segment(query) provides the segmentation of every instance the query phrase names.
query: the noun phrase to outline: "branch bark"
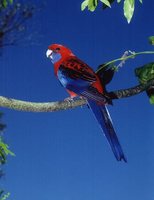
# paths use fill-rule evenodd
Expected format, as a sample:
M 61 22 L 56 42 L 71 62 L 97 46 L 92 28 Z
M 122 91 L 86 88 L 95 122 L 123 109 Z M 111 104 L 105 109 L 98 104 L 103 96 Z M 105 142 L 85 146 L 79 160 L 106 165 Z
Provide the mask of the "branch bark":
M 20 111 L 33 112 L 51 112 L 56 111 L 69 109 L 74 108 L 78 106 L 82 106 L 82 105 L 86 104 L 86 100 L 80 99 L 73 101 L 65 101 L 47 102 L 41 102 L 43 103 L 33 102 L 25 101 L 9 98 L 1 96 L 0 97 L 0 107 L 3 107 L 11 109 Z
M 43 103 L 31 102 L 19 100 L 14 99 L 1 96 L 0 97 L 0 107 L 3 107 L 11 109 L 20 111 L 33 112 L 50 112 L 63 110 L 70 109 L 80 106 L 82 106 L 86 104 L 86 100 L 82 99 L 78 99 L 73 101 L 63 101 L 51 102 Z M 154 85 L 154 79 L 152 79 L 145 84 L 141 84 L 131 88 L 113 91 L 108 93 L 108 96 L 112 99 L 119 99 L 129 97 L 140 93 L 146 90 L 151 86 Z
M 152 86 L 154 85 L 154 79 L 152 79 L 148 81 L 147 80 L 146 84 L 142 84 L 126 89 L 119 90 L 110 92 L 108 94 L 111 99 L 117 99 L 129 97 L 140 93 L 146 90 Z

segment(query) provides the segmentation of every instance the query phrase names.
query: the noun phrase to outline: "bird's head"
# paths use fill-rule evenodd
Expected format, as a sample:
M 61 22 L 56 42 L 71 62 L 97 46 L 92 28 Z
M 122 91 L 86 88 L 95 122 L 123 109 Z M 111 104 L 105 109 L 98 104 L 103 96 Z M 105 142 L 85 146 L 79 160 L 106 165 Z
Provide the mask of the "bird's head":
M 63 46 L 59 44 L 53 44 L 49 46 L 47 51 L 46 54 L 47 58 L 51 59 L 52 63 L 55 64 L 57 62 L 61 60 L 63 60 L 67 57 L 75 55 L 71 52 L 71 50 L 66 47 Z

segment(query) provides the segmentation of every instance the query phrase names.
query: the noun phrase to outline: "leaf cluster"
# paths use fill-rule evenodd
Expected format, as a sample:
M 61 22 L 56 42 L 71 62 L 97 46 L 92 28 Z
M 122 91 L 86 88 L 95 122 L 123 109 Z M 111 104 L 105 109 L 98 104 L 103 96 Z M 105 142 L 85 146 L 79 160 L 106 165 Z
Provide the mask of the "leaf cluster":
M 9 148 L 8 144 L 5 143 L 3 138 L 3 134 L 6 127 L 6 126 L 2 121 L 3 113 L 0 112 L 0 179 L 4 174 L 3 167 L 4 165 L 7 161 L 7 156 L 9 155 L 14 156 L 14 153 L 13 152 L 9 150 Z M 1 189 L 0 192 L 0 200 L 5 200 L 9 197 L 10 193 L 5 193 L 5 191 Z
M 95 11 L 96 7 L 98 6 L 98 2 L 100 1 L 103 5 L 103 9 L 110 8 L 111 8 L 111 5 L 113 2 L 117 2 L 118 4 L 122 2 L 122 0 L 88 0 L 84 0 L 81 5 L 81 9 L 82 11 L 86 9 L 84 8 L 88 8 L 88 10 L 92 12 Z M 135 8 L 135 0 L 123 0 L 123 9 L 124 15 L 127 20 L 127 21 L 129 24 L 133 16 Z M 141 3 L 142 3 L 142 0 L 137 0 Z
M 14 153 L 9 150 L 9 148 L 8 144 L 5 143 L 3 138 L 3 134 L 6 127 L 6 126 L 2 121 L 3 112 L 2 114 L 0 111 L 0 171 L 1 169 L 2 171 L 1 166 L 6 163 L 7 159 L 8 154 L 9 155 L 12 155 L 13 157 Z
M 8 5 L 13 3 L 13 0 L 0 0 L 0 9 L 6 8 Z
M 11 195 L 10 194 L 9 192 L 5 193 L 4 190 L 1 190 L 0 193 L 0 200 L 4 200 L 9 199 L 7 198 Z
M 14 153 L 13 152 L 9 150 L 9 148 L 8 144 L 6 144 L 3 140 L 1 136 L 0 139 L 0 165 L 5 164 L 7 160 L 7 156 L 9 155 L 14 156 Z

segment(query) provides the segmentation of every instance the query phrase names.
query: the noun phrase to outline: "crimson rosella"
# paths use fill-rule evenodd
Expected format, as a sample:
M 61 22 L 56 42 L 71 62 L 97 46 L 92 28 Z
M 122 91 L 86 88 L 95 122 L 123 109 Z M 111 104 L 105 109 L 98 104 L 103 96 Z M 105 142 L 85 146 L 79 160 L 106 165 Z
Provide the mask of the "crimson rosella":
M 46 51 L 46 56 L 51 59 L 51 61 L 54 65 L 54 71 L 56 76 L 69 93 L 71 98 L 78 96 L 83 97 L 87 100 L 87 103 L 90 108 L 95 116 L 108 141 L 115 156 L 118 161 L 124 160 L 126 163 L 126 159 L 113 127 L 112 121 L 108 111 L 106 105 L 107 104 L 111 103 L 110 99 L 105 95 L 104 90 L 99 77 L 93 70 L 93 69 L 86 64 L 75 56 L 70 49 L 58 44 L 53 44 L 48 47 L 47 53 Z

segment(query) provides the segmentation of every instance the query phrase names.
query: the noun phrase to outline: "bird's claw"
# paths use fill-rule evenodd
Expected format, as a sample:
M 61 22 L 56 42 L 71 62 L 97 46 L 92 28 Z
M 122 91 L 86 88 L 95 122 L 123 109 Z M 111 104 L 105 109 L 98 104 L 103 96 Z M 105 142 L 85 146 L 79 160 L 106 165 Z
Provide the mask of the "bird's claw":
M 82 100 L 86 100 L 86 98 L 82 96 L 79 96 L 79 99 Z
M 63 100 L 69 103 L 72 103 L 74 100 L 74 98 L 72 97 L 68 97 Z

